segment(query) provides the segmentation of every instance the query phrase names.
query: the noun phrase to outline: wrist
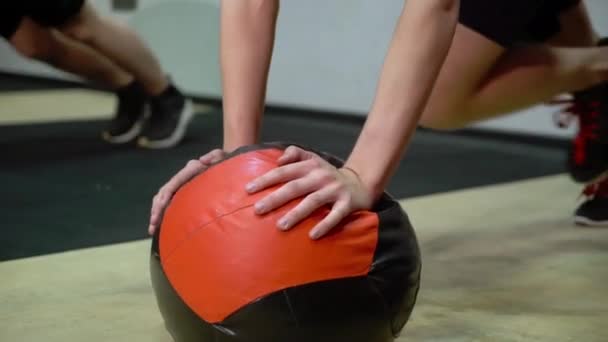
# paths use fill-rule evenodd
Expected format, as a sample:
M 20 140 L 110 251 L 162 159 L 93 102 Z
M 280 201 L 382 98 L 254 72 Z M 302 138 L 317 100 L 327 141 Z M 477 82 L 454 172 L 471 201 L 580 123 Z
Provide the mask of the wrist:
M 225 140 L 222 148 L 226 153 L 230 153 L 241 147 L 255 144 L 256 142 L 255 140 L 243 139 L 233 139 L 229 140 Z
M 224 151 L 229 153 L 241 147 L 249 145 L 256 144 L 258 140 L 257 133 L 257 129 L 250 127 L 237 127 L 228 127 L 224 132 L 224 140 L 223 147 Z
M 384 191 L 385 187 L 384 183 L 381 178 L 374 174 L 374 172 L 370 172 L 371 170 L 367 169 L 362 165 L 358 165 L 355 163 L 347 161 L 342 168 L 343 169 L 354 174 L 362 185 L 367 191 L 374 201 L 380 197 Z

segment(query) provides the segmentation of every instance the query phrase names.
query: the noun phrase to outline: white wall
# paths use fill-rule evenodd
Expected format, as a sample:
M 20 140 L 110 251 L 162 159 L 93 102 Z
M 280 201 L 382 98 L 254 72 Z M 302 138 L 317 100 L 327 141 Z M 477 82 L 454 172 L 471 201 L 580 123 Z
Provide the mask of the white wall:
M 380 68 L 403 0 L 383 0 L 380 6 L 377 1 L 361 0 L 310 0 L 302 1 L 288 0 L 282 2 L 275 53 L 269 82 L 268 103 L 365 114 L 372 101 Z M 208 96 L 221 96 L 217 54 L 218 42 L 218 0 L 140 0 L 139 9 L 132 15 L 112 14 L 117 18 L 128 21 L 148 42 L 163 64 L 180 86 L 192 93 Z M 556 129 L 551 118 L 553 109 L 540 106 L 519 113 L 479 124 L 478 127 L 512 131 L 522 131 L 549 136 L 569 136 L 573 131 Z M 4 45 L 0 45 L 0 69 L 58 77 L 66 76 L 45 66 L 20 59 Z M 588 2 L 595 25 L 601 33 L 608 34 L 608 0 L 589 0 Z M 110 0 L 93 0 L 103 13 L 110 13 Z

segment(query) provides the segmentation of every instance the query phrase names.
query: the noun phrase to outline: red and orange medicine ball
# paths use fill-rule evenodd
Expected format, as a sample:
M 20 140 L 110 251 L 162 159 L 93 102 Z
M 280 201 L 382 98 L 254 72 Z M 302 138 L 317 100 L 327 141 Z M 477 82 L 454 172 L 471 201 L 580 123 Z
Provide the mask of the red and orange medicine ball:
M 421 261 L 417 241 L 407 216 L 396 201 L 385 193 L 372 210 L 353 213 L 326 237 L 315 241 L 308 238 L 308 231 L 329 212 L 325 207 L 286 233 L 276 229 L 276 221 L 299 201 L 294 201 L 283 208 L 262 216 L 255 215 L 253 204 L 274 189 L 251 195 L 245 193 L 245 185 L 251 180 L 276 167 L 276 161 L 287 145 L 267 144 L 239 149 L 186 184 L 176 193 L 165 213 L 163 221 L 153 240 L 151 260 L 151 277 L 158 304 L 168 330 L 176 342 L 215 342 L 234 341 L 271 342 L 312 341 L 384 342 L 393 341 L 408 320 L 415 302 L 419 286 Z M 332 156 L 318 153 L 336 166 L 342 163 Z

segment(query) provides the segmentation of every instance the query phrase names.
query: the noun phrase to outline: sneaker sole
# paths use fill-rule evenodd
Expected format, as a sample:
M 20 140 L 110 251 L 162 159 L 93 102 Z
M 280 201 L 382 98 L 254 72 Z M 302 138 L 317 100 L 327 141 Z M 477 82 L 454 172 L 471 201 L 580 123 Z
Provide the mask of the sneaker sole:
M 125 144 L 130 142 L 136 139 L 141 132 L 143 128 L 144 123 L 148 115 L 148 109 L 145 109 L 143 114 L 133 126 L 130 130 L 123 134 L 115 136 L 112 135 L 106 131 L 102 132 L 102 139 L 109 143 L 114 144 Z
M 579 216 L 575 216 L 574 221 L 576 225 L 587 227 L 608 227 L 608 220 L 600 221 L 596 221 L 585 217 Z
M 187 130 L 188 125 L 192 119 L 194 115 L 194 108 L 192 102 L 188 100 L 185 105 L 177 127 L 173 134 L 169 137 L 165 139 L 161 140 L 157 140 L 151 141 L 145 137 L 141 137 L 138 141 L 138 146 L 143 148 L 154 149 L 159 149 L 170 148 L 176 146 L 183 138 Z

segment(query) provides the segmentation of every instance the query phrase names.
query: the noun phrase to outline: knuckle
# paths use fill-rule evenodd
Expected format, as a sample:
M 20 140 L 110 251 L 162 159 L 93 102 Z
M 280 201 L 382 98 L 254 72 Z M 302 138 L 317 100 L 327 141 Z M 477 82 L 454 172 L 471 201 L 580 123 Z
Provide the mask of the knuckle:
M 260 202 L 264 203 L 263 204 L 263 208 L 266 210 L 270 207 L 274 208 L 280 201 L 281 196 L 280 193 L 274 193 L 270 194 Z
M 278 178 L 282 179 L 283 178 L 287 175 L 287 171 L 286 168 L 282 168 L 282 167 L 274 170 L 267 174 L 267 177 L 262 177 L 263 180 L 266 181 L 269 179 Z
M 320 205 L 324 203 L 323 196 L 319 193 L 317 192 L 310 195 L 309 196 L 309 202 L 313 205 L 319 206 Z
M 328 187 L 332 194 L 332 197 L 336 200 L 343 197 L 344 193 L 345 193 L 346 187 L 345 185 L 339 182 L 332 182 Z
M 168 198 L 170 197 L 169 192 L 165 190 L 159 192 L 157 196 L 158 196 L 158 201 L 159 203 L 163 203 L 167 202 Z
M 292 193 L 301 191 L 302 190 L 304 185 L 303 185 L 301 181 L 293 181 L 291 182 L 290 182 L 286 185 L 286 189 L 287 191 Z
M 314 167 L 318 168 L 322 166 L 323 166 L 323 160 L 320 158 L 315 156 L 309 159 Z
M 342 196 L 342 200 L 346 203 L 351 203 L 353 199 L 352 195 L 349 193 L 344 193 Z M 339 208 L 342 210 L 345 208 L 341 207 Z
M 200 166 L 201 164 L 199 160 L 191 160 L 187 162 L 186 167 L 188 168 L 192 168 Z
M 335 177 L 331 171 L 326 169 L 320 169 L 319 172 L 319 176 L 318 174 L 319 179 L 323 181 L 324 182 L 330 182 L 335 180 Z
M 301 149 L 299 147 L 292 145 L 291 145 L 287 147 L 285 151 L 289 153 L 296 153 L 300 152 Z
M 333 193 L 340 193 L 344 190 L 346 189 L 346 185 L 341 182 L 337 181 L 336 179 L 332 179 L 330 184 L 329 187 Z
M 174 182 L 172 181 L 168 183 L 161 188 L 156 195 L 159 199 L 166 193 L 171 191 L 170 189 L 172 188 L 172 184 L 174 184 Z

